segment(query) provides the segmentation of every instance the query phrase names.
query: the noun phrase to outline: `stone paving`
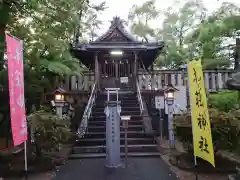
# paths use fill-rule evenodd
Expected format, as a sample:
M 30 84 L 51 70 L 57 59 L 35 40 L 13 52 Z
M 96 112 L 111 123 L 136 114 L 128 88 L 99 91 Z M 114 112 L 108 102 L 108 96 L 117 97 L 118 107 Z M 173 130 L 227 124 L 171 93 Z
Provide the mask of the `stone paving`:
M 176 176 L 170 169 L 166 163 L 160 158 L 128 158 L 128 164 L 127 168 L 121 168 L 114 170 L 110 170 L 105 167 L 105 159 L 91 159 L 73 160 L 69 160 L 65 166 L 62 166 L 56 174 L 56 177 L 52 180 L 177 180 Z

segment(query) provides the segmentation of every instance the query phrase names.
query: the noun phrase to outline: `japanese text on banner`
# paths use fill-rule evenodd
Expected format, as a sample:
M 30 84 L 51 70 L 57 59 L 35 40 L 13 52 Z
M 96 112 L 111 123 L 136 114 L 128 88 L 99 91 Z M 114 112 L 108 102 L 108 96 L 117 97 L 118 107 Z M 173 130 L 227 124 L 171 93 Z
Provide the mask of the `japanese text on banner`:
M 209 162 L 214 166 L 215 166 L 214 155 L 213 147 L 211 130 L 211 126 L 208 109 L 207 102 L 206 93 L 202 68 L 201 61 L 191 61 L 188 65 L 189 89 L 190 87 L 190 99 L 192 118 L 191 116 L 192 120 L 194 151 L 194 155 L 203 159 Z
M 8 66 L 8 81 L 9 83 L 10 109 L 11 125 L 13 138 L 14 146 L 16 146 L 23 143 L 23 142 L 27 140 L 27 127 L 25 111 L 24 85 L 23 64 L 23 49 L 22 42 L 19 40 L 15 38 L 8 35 L 6 35 L 7 52 Z

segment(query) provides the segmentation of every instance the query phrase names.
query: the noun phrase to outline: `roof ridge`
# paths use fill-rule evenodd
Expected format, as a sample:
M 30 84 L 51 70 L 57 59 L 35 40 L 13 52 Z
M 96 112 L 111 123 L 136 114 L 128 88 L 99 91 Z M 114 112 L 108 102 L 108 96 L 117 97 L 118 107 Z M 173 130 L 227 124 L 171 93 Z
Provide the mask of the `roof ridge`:
M 123 20 L 119 19 L 121 18 L 117 16 L 112 18 L 114 19 L 111 22 L 111 24 L 108 30 L 104 34 L 99 37 L 94 41 L 92 42 L 97 42 L 102 41 L 110 34 L 116 29 L 120 31 L 126 38 L 133 42 L 136 42 L 137 40 L 125 30 L 123 23 Z

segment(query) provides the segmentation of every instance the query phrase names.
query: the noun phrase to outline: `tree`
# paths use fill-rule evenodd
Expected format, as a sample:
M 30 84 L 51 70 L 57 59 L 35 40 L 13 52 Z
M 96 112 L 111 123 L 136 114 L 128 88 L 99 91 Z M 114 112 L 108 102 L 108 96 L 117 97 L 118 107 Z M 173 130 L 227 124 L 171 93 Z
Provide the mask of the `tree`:
M 104 2 L 99 5 L 90 4 L 88 0 L 69 0 L 65 1 L 43 0 L 35 1 L 34 6 L 25 7 L 26 11 L 21 11 L 11 5 L 11 10 L 8 14 L 9 16 L 5 24 L 8 32 L 24 41 L 24 52 L 25 86 L 25 95 L 28 101 L 34 102 L 28 98 L 37 98 L 39 103 L 39 101 L 44 92 L 50 92 L 54 90 L 64 75 L 81 74 L 81 67 L 79 61 L 70 55 L 70 42 L 72 44 L 78 31 L 81 32 L 80 39 L 85 32 L 86 34 L 89 29 L 85 28 L 90 25 L 87 18 L 89 16 L 88 12 L 91 11 L 96 14 L 104 9 Z M 0 73 L 0 84 L 3 84 L 7 91 L 7 72 L 4 68 Z M 2 36 L 5 37 L 5 31 Z M 5 52 L 2 48 L 3 54 Z
M 159 14 L 159 11 L 156 9 L 155 4 L 155 0 L 150 0 L 148 1 L 147 1 L 141 5 L 140 6 L 134 5 L 130 11 L 128 18 L 131 29 L 134 34 L 142 38 L 147 42 L 150 40 L 148 39 L 155 36 L 155 32 L 153 28 L 150 27 L 149 22 L 157 18 Z
M 196 30 L 190 33 L 187 39 L 190 44 L 194 42 L 196 47 L 193 51 L 197 52 L 198 58 L 202 58 L 205 68 L 221 68 L 221 67 L 225 68 L 231 65 L 234 55 L 235 44 L 230 42 L 233 41 L 234 43 L 237 33 L 240 28 L 240 23 L 239 25 L 240 17 L 240 9 L 237 5 L 230 3 L 223 3 L 222 6 L 205 19 L 198 27 Z
M 133 32 L 134 33 L 148 41 L 151 36 L 158 40 L 163 40 L 167 45 L 162 53 L 158 58 L 156 62 L 156 66 L 163 66 L 166 68 L 177 69 L 192 59 L 202 59 L 203 67 L 208 69 L 223 68 L 229 67 L 233 61 L 235 45 L 234 43 L 229 43 L 229 40 L 234 40 L 240 27 L 239 26 L 239 17 L 240 13 L 239 8 L 237 5 L 230 3 L 223 3 L 221 7 L 209 15 L 207 15 L 207 10 L 201 0 L 190 0 L 177 10 L 174 10 L 170 7 L 164 10 L 157 10 L 153 1 L 149 1 L 140 6 L 134 5 L 129 14 L 129 19 Z M 165 18 L 162 25 L 157 28 L 151 27 L 149 21 L 155 20 L 161 13 Z M 172 6 L 176 7 L 176 4 Z
M 196 28 L 206 16 L 206 9 L 203 4 L 200 0 L 192 0 L 187 2 L 176 12 L 172 11 L 170 7 L 163 11 L 165 18 L 163 22 L 163 27 L 159 29 L 157 35 L 158 39 L 161 39 L 166 42 L 167 46 L 165 50 L 168 52 L 164 56 L 160 56 L 157 63 L 159 65 L 164 64 L 165 67 L 170 68 L 178 68 L 189 60 L 190 60 L 193 55 L 190 51 L 192 46 L 185 43 L 185 39 L 187 35 L 191 30 Z
M 86 22 L 85 20 L 86 24 L 85 29 L 87 37 L 91 39 L 91 41 L 93 41 L 99 35 L 95 32 L 100 29 L 100 24 L 101 26 L 102 22 L 98 17 L 98 13 L 105 10 L 106 8 L 106 2 L 103 2 L 98 5 L 99 6 L 93 6 L 91 9 L 90 7 L 86 13 L 86 18 L 85 16 Z

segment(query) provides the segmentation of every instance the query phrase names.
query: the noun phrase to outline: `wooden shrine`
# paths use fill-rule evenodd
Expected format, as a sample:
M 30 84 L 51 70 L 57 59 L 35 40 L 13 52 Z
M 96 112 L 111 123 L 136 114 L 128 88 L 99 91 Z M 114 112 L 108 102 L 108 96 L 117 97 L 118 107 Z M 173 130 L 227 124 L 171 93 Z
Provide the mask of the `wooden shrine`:
M 137 79 L 139 69 L 146 69 L 153 64 L 154 61 L 164 47 L 164 43 L 162 42 L 149 43 L 143 42 L 138 41 L 126 31 L 124 27 L 123 22 L 119 17 L 114 17 L 111 23 L 109 30 L 104 34 L 94 41 L 87 44 L 75 44 L 72 48 L 72 52 L 75 57 L 81 60 L 81 62 L 95 74 L 95 79 L 98 83 L 98 88 L 102 89 L 107 88 L 123 88 L 121 81 L 127 80 L 127 87 L 134 88 L 134 83 Z

